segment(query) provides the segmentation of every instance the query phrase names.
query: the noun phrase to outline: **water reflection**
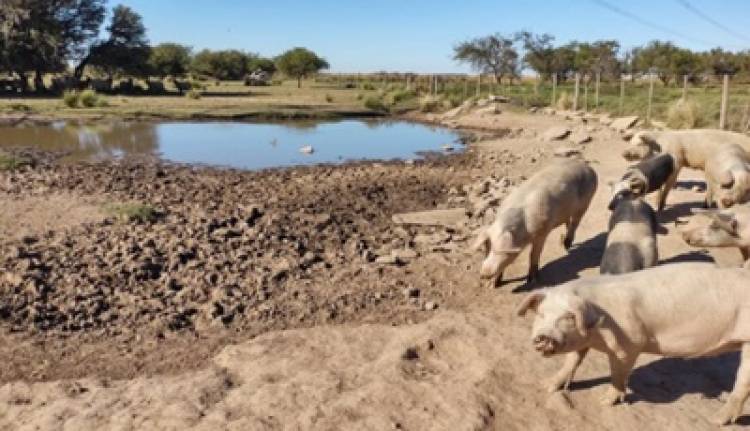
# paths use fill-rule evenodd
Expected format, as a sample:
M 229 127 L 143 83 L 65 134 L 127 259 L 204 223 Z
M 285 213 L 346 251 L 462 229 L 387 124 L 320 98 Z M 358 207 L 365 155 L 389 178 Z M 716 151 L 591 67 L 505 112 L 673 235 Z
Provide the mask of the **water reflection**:
M 349 120 L 336 122 L 299 121 L 280 123 L 192 122 L 153 123 L 139 122 L 121 122 L 86 124 L 57 122 L 46 125 L 23 125 L 15 127 L 0 127 L 0 147 L 33 146 L 44 150 L 68 152 L 73 160 L 150 156 L 178 162 L 207 164 L 251 169 L 317 163 L 337 163 L 345 160 L 411 158 L 422 152 L 439 151 L 442 145 L 456 141 L 457 137 L 452 131 L 399 121 L 362 121 Z M 315 151 L 311 154 L 301 154 L 300 149 L 310 145 Z

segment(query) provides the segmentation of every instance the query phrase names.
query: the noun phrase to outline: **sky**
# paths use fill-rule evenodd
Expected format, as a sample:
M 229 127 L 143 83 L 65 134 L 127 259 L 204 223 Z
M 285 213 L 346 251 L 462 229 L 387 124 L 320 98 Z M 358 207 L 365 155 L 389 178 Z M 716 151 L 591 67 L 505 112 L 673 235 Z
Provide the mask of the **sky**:
M 109 5 L 126 4 L 142 15 L 152 43 L 177 42 L 199 49 L 239 49 L 274 57 L 290 47 L 305 46 L 329 60 L 332 72 L 360 72 L 393 71 L 427 73 L 466 73 L 471 69 L 452 60 L 452 48 L 460 41 L 497 32 L 508 34 L 521 30 L 555 35 L 557 45 L 577 40 L 617 39 L 625 49 L 640 45 L 654 39 L 669 40 L 687 48 L 703 50 L 718 46 L 731 50 L 750 49 L 750 0 L 455 0 L 189 0 L 114 0 Z

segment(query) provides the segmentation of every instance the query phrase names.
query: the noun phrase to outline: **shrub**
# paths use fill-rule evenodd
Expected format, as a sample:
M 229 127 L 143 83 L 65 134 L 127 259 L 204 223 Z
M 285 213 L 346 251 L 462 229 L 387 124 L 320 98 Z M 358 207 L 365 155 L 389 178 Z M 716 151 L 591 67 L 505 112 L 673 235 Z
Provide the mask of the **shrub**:
M 419 107 L 420 111 L 424 113 L 435 112 L 441 107 L 441 101 L 439 98 L 432 96 L 426 96 L 420 99 Z
M 63 95 L 63 101 L 66 106 L 70 108 L 76 108 L 79 104 L 79 93 L 76 91 L 65 91 Z
M 331 103 L 334 102 L 334 97 L 329 94 L 325 94 L 325 100 L 327 103 Z
M 29 112 L 33 111 L 33 110 L 29 105 L 21 103 L 13 103 L 9 105 L 9 107 L 12 111 Z
M 12 171 L 25 166 L 31 165 L 31 161 L 27 159 L 5 154 L 0 153 L 0 171 Z
M 142 223 L 155 221 L 158 217 L 158 213 L 155 208 L 147 204 L 139 203 L 130 203 L 112 204 L 105 207 L 105 211 L 122 221 L 128 222 L 132 221 Z
M 393 92 L 391 96 L 394 103 L 400 103 L 412 99 L 416 98 L 417 96 L 416 92 L 412 90 L 398 90 Z
M 201 98 L 201 94 L 198 90 L 192 89 L 186 93 L 186 97 L 187 97 L 191 99 L 197 100 Z
M 364 96 L 364 94 L 360 93 L 358 94 L 357 94 L 356 98 L 358 101 L 363 100 Z
M 378 97 L 371 96 L 371 97 L 366 98 L 364 102 L 364 106 L 368 109 L 375 111 L 383 112 L 387 112 L 388 108 L 383 101 L 382 98 Z
M 556 109 L 561 110 L 568 110 L 572 109 L 573 105 L 573 101 L 571 96 L 567 92 L 563 91 L 556 102 Z
M 690 100 L 681 98 L 669 106 L 667 112 L 667 124 L 670 128 L 679 129 L 688 129 L 698 126 L 701 120 L 701 116 L 698 105 L 694 102 Z
M 362 85 L 362 89 L 368 91 L 372 91 L 376 89 L 375 85 L 370 82 L 366 82 Z
M 98 94 L 93 90 L 84 90 L 79 94 L 79 98 L 80 104 L 84 107 L 89 108 L 97 106 L 100 102 L 99 103 L 100 98 Z

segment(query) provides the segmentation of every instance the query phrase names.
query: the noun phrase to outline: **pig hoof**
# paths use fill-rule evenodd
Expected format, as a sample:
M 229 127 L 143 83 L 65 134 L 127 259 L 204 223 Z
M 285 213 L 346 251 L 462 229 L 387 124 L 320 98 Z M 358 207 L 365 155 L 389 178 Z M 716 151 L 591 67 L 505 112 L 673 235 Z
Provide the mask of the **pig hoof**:
M 620 403 L 624 402 L 625 393 L 611 387 L 602 397 L 600 401 L 603 406 L 613 406 L 620 402 Z
M 567 380 L 563 380 L 555 378 L 553 378 L 548 381 L 546 385 L 546 389 L 548 393 L 553 393 L 562 390 L 567 390 L 569 386 L 569 382 Z

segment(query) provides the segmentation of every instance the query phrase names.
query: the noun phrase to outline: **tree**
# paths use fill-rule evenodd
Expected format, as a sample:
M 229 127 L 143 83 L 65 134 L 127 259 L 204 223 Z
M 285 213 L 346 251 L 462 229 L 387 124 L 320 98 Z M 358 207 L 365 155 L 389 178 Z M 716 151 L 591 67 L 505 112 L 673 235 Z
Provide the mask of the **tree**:
M 247 68 L 248 72 L 254 72 L 258 70 L 261 70 L 269 74 L 272 74 L 276 72 L 276 66 L 273 60 L 268 58 L 261 57 L 257 55 L 251 55 L 249 59 L 247 64 Z
M 298 47 L 287 51 L 276 58 L 275 62 L 277 69 L 286 75 L 297 79 L 298 88 L 300 88 L 302 79 L 330 67 L 328 62 L 313 52 L 305 48 Z
M 716 75 L 735 75 L 740 69 L 741 64 L 737 55 L 731 52 L 719 48 L 715 48 L 704 54 L 707 64 L 710 70 Z
M 555 71 L 555 49 L 552 44 L 555 38 L 549 34 L 535 35 L 527 31 L 524 31 L 517 34 L 516 38 L 522 41 L 525 53 L 523 57 L 523 62 L 536 72 L 544 80 L 549 79 Z
M 552 61 L 552 70 L 557 76 L 559 80 L 563 81 L 569 78 L 572 73 L 576 70 L 576 51 L 574 43 L 555 48 Z
M 191 59 L 191 48 L 175 43 L 164 43 L 152 48 L 148 63 L 153 74 L 162 78 L 169 76 L 178 77 L 186 74 L 190 65 Z
M 205 76 L 220 80 L 238 80 L 243 79 L 250 69 L 251 60 L 254 58 L 254 54 L 248 54 L 244 52 L 236 50 L 227 50 L 219 51 L 201 50 L 193 59 L 190 66 L 191 72 L 197 75 Z
M 12 65 L 13 72 L 17 73 L 25 84 L 27 71 L 34 71 L 37 90 L 42 88 L 42 73 L 64 70 L 67 60 L 76 58 L 84 50 L 86 45 L 95 39 L 104 16 L 104 0 L 3 0 L 0 4 L 0 32 L 4 41 L 5 56 Z
M 110 79 L 116 74 L 135 76 L 142 76 L 148 73 L 148 60 L 150 56 L 150 49 L 146 35 L 146 30 L 140 15 L 127 6 L 119 5 L 114 8 L 110 25 L 105 29 L 109 34 L 108 39 L 93 47 L 90 55 L 89 64 L 100 69 L 106 73 Z
M 635 52 L 633 60 L 635 69 L 644 72 L 655 73 L 664 85 L 668 85 L 672 77 L 676 75 L 675 62 L 675 58 L 679 53 L 680 49 L 670 42 L 664 42 L 656 40 L 651 42 L 644 47 L 640 48 Z
M 512 78 L 518 74 L 519 64 L 519 55 L 514 46 L 514 38 L 503 37 L 501 34 L 496 34 L 478 38 L 463 42 L 454 47 L 454 60 L 463 63 L 467 63 L 475 70 L 481 73 L 489 73 L 493 75 L 496 83 L 501 82 L 503 77 L 508 75 Z

